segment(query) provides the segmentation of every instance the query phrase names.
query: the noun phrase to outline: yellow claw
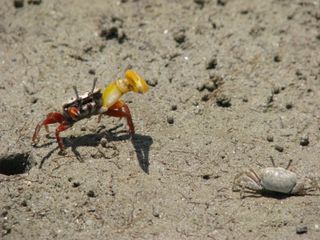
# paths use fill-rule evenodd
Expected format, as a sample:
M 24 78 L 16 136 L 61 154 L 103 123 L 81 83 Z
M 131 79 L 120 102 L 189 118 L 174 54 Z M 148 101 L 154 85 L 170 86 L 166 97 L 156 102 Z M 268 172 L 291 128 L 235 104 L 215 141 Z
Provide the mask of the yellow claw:
M 132 70 L 127 70 L 125 75 L 127 80 L 129 81 L 130 86 L 132 86 L 132 91 L 139 93 L 144 93 L 148 91 L 149 87 L 144 79 L 134 71 Z
M 131 91 L 139 93 L 144 93 L 148 91 L 149 87 L 146 82 L 139 74 L 132 70 L 127 70 L 125 74 L 125 78 L 123 79 L 118 79 L 110 83 L 105 90 L 102 97 L 103 99 L 103 108 L 106 110 L 110 107 L 121 98 L 122 95 L 126 93 Z

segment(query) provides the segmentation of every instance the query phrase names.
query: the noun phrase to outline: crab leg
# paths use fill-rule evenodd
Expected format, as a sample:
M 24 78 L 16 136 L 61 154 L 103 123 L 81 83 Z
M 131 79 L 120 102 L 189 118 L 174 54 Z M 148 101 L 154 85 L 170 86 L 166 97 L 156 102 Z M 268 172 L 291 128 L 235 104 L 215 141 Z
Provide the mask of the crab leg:
M 130 112 L 129 108 L 126 103 L 125 103 L 121 100 L 119 100 L 114 104 L 105 112 L 103 114 L 114 117 L 118 117 L 120 118 L 125 117 L 127 121 L 127 123 L 129 127 L 129 131 L 132 136 L 135 132 L 134 125 L 132 120 L 132 116 Z M 100 122 L 101 116 L 102 115 L 99 115 L 98 122 Z
M 64 148 L 62 141 L 62 140 L 59 135 L 59 133 L 65 130 L 70 127 L 70 126 L 63 115 L 61 113 L 57 112 L 52 112 L 48 114 L 46 119 L 42 121 L 37 125 L 34 133 L 32 139 L 32 140 L 35 144 L 40 138 L 39 133 L 42 126 L 44 126 L 48 134 L 49 133 L 48 128 L 49 123 L 50 124 L 59 123 L 61 124 L 56 128 L 56 132 L 55 133 L 58 144 L 61 150 L 65 149 Z

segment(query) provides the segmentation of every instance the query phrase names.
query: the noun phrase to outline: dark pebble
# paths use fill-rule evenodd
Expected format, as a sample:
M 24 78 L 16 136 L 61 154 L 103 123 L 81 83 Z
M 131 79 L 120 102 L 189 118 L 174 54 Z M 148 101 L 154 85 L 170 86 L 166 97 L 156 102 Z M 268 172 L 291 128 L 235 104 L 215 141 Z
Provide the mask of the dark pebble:
M 280 92 L 280 87 L 275 87 L 272 89 L 272 93 L 275 94 L 279 94 Z
M 283 152 L 284 148 L 283 147 L 279 145 L 276 145 L 274 146 L 275 148 L 278 152 Z
M 14 7 L 17 8 L 22 8 L 24 5 L 24 0 L 15 0 L 14 3 Z
M 206 64 L 206 68 L 207 70 L 211 69 L 215 69 L 216 68 L 218 63 L 217 64 L 217 59 L 215 58 L 213 58 L 209 60 Z
M 296 233 L 299 234 L 303 234 L 308 232 L 308 230 L 307 226 L 297 226 L 296 229 Z
M 195 3 L 201 6 L 203 6 L 205 4 L 205 0 L 194 0 Z
M 91 190 L 87 192 L 87 196 L 92 198 L 96 197 L 96 195 L 94 191 Z
M 227 1 L 228 0 L 217 0 L 217 5 L 224 6 L 226 5 Z
M 291 110 L 293 106 L 292 103 L 287 103 L 286 105 L 286 109 L 290 110 L 290 108 Z
M 210 179 L 210 175 L 208 174 L 206 174 L 201 177 L 205 180 L 209 180 Z
M 172 111 L 176 111 L 177 109 L 177 105 L 173 104 L 175 105 L 171 105 L 171 109 Z
M 204 101 L 205 102 L 209 100 L 209 96 L 210 95 L 206 94 L 202 96 L 201 101 Z
M 186 38 L 185 32 L 184 31 L 180 31 L 176 33 L 173 35 L 174 40 L 179 44 L 183 44 L 181 43 L 185 42 Z
M 300 145 L 303 146 L 308 146 L 309 144 L 309 140 L 308 136 L 303 136 L 305 137 L 301 137 L 300 141 Z
M 80 182 L 73 182 L 72 187 L 74 187 L 75 188 L 80 186 Z
M 31 4 L 36 5 L 40 5 L 42 1 L 43 0 L 28 0 L 28 3 Z
M 173 124 L 174 122 L 174 118 L 172 116 L 168 116 L 170 117 L 167 117 L 167 121 L 169 124 Z
M 30 102 L 31 100 L 32 105 L 33 104 L 37 103 L 38 99 L 37 97 L 31 97 Z
M 277 56 L 274 56 L 274 62 L 281 62 L 281 57 L 279 55 L 275 55 Z
M 88 72 L 89 74 L 94 75 L 96 74 L 96 71 L 94 69 L 90 69 Z
M 231 99 L 229 97 L 223 96 L 219 96 L 221 97 L 217 97 L 216 102 L 216 104 L 220 107 L 222 107 L 226 108 L 231 106 Z
M 274 140 L 273 136 L 269 135 L 267 137 L 267 141 L 269 142 L 273 142 Z

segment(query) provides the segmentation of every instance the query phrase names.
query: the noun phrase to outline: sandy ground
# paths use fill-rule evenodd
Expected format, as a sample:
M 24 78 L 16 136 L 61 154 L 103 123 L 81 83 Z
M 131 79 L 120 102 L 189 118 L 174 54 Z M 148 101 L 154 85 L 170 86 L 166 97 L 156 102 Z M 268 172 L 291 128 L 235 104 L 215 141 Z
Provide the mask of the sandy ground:
M 271 157 L 278 166 L 284 167 L 292 160 L 292 167 L 301 177 L 305 176 L 320 180 L 319 142 L 320 98 L 320 0 L 253 0 L 132 0 L 112 1 L 63 0 L 24 1 L 24 6 L 15 8 L 12 0 L 2 0 L 0 8 L 0 148 L 0 203 L 0 239 L 320 239 L 320 195 L 295 196 L 248 194 L 243 200 L 231 187 L 236 174 L 250 167 L 256 169 L 271 166 Z M 49 112 L 60 109 L 63 102 L 74 95 L 72 86 L 76 85 L 81 93 L 90 90 L 94 78 L 98 77 L 98 84 L 102 89 L 112 80 L 122 77 L 127 68 L 136 69 L 151 85 L 150 91 L 143 95 L 129 93 L 123 98 L 130 106 L 137 134 L 131 142 L 124 121 L 105 117 L 99 124 L 96 117 L 81 121 L 62 134 L 68 153 L 61 156 L 54 137 L 46 138 L 43 128 L 39 145 L 32 147 L 31 139 L 35 126 Z

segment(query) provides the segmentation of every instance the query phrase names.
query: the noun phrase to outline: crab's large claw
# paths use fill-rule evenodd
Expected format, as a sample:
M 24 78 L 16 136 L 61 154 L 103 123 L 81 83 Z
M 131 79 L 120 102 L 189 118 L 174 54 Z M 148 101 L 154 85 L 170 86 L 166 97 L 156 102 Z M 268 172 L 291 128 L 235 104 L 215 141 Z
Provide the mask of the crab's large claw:
M 128 80 L 131 87 L 134 92 L 140 93 L 144 93 L 148 91 L 149 87 L 145 80 L 137 73 L 135 71 L 131 70 L 127 70 L 125 74 L 126 79 Z

